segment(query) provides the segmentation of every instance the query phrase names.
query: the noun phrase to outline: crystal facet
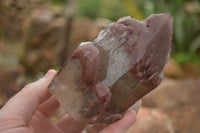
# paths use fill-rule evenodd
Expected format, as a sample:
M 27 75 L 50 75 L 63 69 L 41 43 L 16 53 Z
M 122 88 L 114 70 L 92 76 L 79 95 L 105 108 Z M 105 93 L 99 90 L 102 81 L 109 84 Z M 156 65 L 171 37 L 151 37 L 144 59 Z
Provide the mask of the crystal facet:
M 138 100 L 159 85 L 163 77 L 163 68 L 169 57 L 171 46 L 173 27 L 173 17 L 169 14 L 155 14 L 142 21 L 140 21 L 126 17 L 120 19 L 115 23 L 110 24 L 107 28 L 101 31 L 96 39 L 92 42 L 87 42 L 81 43 L 79 47 L 72 54 L 61 69 L 54 78 L 48 89 L 57 99 L 63 108 L 74 118 L 81 121 L 86 121 L 89 123 L 111 123 L 121 118 L 123 112 Z

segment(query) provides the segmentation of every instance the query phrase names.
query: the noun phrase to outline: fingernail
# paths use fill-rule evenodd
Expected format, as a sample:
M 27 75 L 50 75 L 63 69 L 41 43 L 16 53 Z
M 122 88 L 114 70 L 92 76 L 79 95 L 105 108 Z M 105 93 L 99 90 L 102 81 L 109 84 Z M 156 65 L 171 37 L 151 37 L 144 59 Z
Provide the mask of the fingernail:
M 51 75 L 56 73 L 58 71 L 52 69 L 48 70 L 48 71 L 44 76 L 45 78 L 50 76 Z
M 129 108 L 133 110 L 134 110 L 137 114 L 142 104 L 142 101 L 140 100 L 138 101 L 134 104 L 134 105 Z
M 48 77 L 50 74 L 50 70 L 48 70 L 46 74 L 45 73 L 44 78 Z

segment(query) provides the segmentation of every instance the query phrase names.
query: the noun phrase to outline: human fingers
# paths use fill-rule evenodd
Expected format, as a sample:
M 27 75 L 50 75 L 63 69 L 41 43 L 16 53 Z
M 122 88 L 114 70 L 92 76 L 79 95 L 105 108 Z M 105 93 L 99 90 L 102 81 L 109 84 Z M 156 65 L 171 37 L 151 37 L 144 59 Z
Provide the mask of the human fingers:
M 125 113 L 122 119 L 104 128 L 100 133 L 125 133 L 135 121 L 136 119 L 136 112 L 130 109 L 128 109 Z
M 106 127 L 105 125 L 95 125 L 97 126 L 92 126 L 87 129 L 86 130 L 90 133 L 99 133 L 102 129 Z M 137 114 L 139 110 L 140 106 L 141 108 L 142 101 L 140 100 L 138 101 L 133 105 L 128 109 L 130 109 L 135 111 L 136 113 Z
M 79 133 L 86 125 L 85 123 L 81 122 L 75 120 L 67 114 L 68 115 L 66 115 L 56 123 L 56 126 L 64 132 L 67 133 Z
M 15 116 L 19 118 L 15 118 L 18 119 L 23 120 L 27 122 L 29 122 L 36 111 L 39 105 L 45 101 L 51 96 L 49 92 L 48 93 L 47 88 L 55 74 L 56 74 L 56 71 L 52 70 L 49 70 L 45 76 L 41 79 L 24 87 L 22 90 L 9 100 L 5 106 L 3 107 L 1 111 L 11 115 L 11 116 Z
M 40 105 L 38 111 L 39 111 L 47 117 L 49 118 L 50 117 L 57 111 L 60 106 L 58 102 L 54 96 L 51 96 L 49 99 Z

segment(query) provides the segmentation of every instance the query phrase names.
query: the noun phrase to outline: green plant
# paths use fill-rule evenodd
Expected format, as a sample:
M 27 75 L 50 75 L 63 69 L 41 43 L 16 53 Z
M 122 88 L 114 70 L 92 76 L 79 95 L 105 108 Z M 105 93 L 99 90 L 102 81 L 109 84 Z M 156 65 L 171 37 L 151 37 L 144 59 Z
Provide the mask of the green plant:
M 129 16 L 136 17 L 129 13 L 129 11 L 133 9 L 131 5 L 128 5 L 129 3 L 119 0 L 78 0 L 78 10 L 79 8 L 78 14 L 82 16 L 86 16 L 92 18 L 100 17 L 105 18 L 107 18 L 111 20 L 115 21 L 122 17 L 127 16 Z M 129 0 L 130 3 L 131 0 Z M 128 10 L 127 8 L 128 6 Z
M 185 53 L 181 52 L 183 53 L 177 53 L 172 55 L 172 58 L 176 60 L 176 62 L 177 62 L 182 65 L 186 64 L 187 63 L 200 63 L 200 56 L 198 54 L 190 52 L 191 53 Z
M 96 18 L 99 14 L 100 9 L 102 5 L 102 0 L 77 0 L 79 12 L 80 15 L 85 16 L 92 18 Z
M 125 10 L 128 12 L 129 16 L 130 16 L 139 20 L 143 20 L 144 18 L 144 16 L 140 9 L 138 5 L 135 1 L 131 0 L 121 0 L 122 5 L 123 5 Z
M 48 0 L 49 3 L 55 5 L 59 5 L 63 4 L 66 0 Z
M 183 64 L 187 62 L 200 62 L 200 25 L 199 21 L 200 17 L 200 2 L 193 0 L 189 1 L 185 0 L 131 0 L 134 2 L 139 6 L 139 10 L 141 11 L 145 18 L 154 13 L 171 13 L 174 19 L 174 24 L 172 52 L 172 56 L 178 63 Z M 188 4 L 189 6 L 190 11 L 189 12 L 187 8 Z M 126 1 L 130 1 L 128 0 L 123 0 Z M 190 8 L 195 8 L 193 9 Z
M 125 9 L 124 9 L 122 4 L 121 4 L 120 0 L 104 0 L 99 15 L 101 17 L 110 19 L 114 21 L 118 20 L 120 17 L 127 16 L 128 14 Z
M 134 0 L 137 2 L 145 16 L 146 17 L 153 13 L 171 13 L 174 18 L 174 23 L 173 42 L 173 53 L 189 53 L 194 52 L 198 53 L 198 51 L 200 47 L 200 23 L 198 22 L 200 11 L 199 9 L 192 11 L 187 11 L 187 5 L 190 4 L 190 9 L 192 6 L 196 8 L 200 7 L 200 4 L 199 2 L 194 0 L 189 3 L 185 0 L 138 0 Z M 199 5 L 199 6 L 195 7 L 195 5 Z

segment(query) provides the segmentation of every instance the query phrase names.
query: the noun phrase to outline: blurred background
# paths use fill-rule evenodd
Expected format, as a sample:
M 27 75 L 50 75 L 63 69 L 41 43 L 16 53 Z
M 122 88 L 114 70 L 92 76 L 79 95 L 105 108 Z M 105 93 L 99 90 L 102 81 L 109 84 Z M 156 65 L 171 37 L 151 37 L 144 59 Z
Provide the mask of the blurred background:
M 143 98 L 143 106 L 139 113 L 137 121 L 127 133 L 199 133 L 200 129 L 200 87 L 200 1 L 198 0 L 0 0 L 0 108 L 4 105 L 7 100 L 19 91 L 26 84 L 34 81 L 44 75 L 48 69 L 54 69 L 59 70 L 63 63 L 66 59 L 82 41 L 92 41 L 98 34 L 98 33 L 110 23 L 117 20 L 121 17 L 126 16 L 130 16 L 137 19 L 142 20 L 154 13 L 171 13 L 174 18 L 174 30 L 172 46 L 172 51 L 170 59 L 164 70 L 165 78 L 160 86 L 152 92 Z M 63 113 L 58 111 L 53 121 Z

